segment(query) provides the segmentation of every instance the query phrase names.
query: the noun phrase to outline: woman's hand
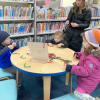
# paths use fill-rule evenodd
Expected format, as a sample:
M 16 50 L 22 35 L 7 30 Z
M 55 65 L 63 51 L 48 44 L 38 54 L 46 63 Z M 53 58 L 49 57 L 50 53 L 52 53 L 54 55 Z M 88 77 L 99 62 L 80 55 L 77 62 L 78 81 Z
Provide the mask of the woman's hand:
M 53 47 L 53 44 L 52 43 L 48 43 L 48 46 Z
M 72 21 L 71 26 L 74 27 L 78 27 L 80 26 L 76 23 L 73 23 Z
M 65 27 L 66 26 L 69 24 L 69 20 L 68 19 L 65 23 Z

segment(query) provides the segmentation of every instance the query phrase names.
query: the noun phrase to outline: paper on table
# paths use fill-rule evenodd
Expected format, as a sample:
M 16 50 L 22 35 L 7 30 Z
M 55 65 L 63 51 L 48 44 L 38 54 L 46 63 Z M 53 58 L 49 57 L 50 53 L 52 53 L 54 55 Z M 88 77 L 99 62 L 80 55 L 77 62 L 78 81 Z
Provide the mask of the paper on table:
M 43 63 L 48 61 L 48 47 L 47 43 L 43 44 L 45 43 L 32 42 L 28 42 L 28 46 L 29 46 L 32 58 L 32 59 L 29 60 L 32 62 Z

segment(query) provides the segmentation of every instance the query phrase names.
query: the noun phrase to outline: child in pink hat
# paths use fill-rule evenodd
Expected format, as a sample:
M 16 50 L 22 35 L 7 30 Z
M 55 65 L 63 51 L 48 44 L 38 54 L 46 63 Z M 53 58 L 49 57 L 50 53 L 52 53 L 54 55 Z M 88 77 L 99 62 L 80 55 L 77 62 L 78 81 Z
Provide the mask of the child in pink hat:
M 81 34 L 81 35 L 83 39 L 84 52 L 75 52 L 74 57 L 75 59 L 79 59 L 79 64 L 77 65 L 66 65 L 65 68 L 66 71 L 70 71 L 73 74 L 77 75 L 77 86 L 74 92 L 74 95 L 81 100 L 100 100 L 98 97 L 95 98 L 89 95 L 97 86 L 100 80 L 100 46 L 99 48 L 100 40 L 100 30 L 96 29 L 92 29 L 94 30 L 85 31 L 87 32 Z

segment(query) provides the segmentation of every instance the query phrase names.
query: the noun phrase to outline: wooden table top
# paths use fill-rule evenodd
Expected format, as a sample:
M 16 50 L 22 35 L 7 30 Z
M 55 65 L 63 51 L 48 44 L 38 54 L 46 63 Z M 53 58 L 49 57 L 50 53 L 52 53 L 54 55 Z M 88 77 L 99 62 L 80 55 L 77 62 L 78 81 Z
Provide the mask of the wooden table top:
M 31 52 L 29 51 L 27 51 L 28 46 L 24 46 L 26 47 L 21 47 L 21 48 L 15 51 L 14 52 L 11 56 L 11 62 L 14 67 L 18 70 L 25 73 L 38 76 L 54 76 L 63 74 L 67 73 L 64 69 L 64 62 L 58 59 L 54 59 L 52 63 L 36 63 L 30 62 L 28 61 L 32 58 L 31 55 L 26 54 Z M 73 64 L 78 64 L 79 60 L 74 59 L 73 57 L 74 51 L 68 48 L 58 48 L 55 46 L 51 47 L 48 47 L 48 53 L 53 53 L 57 56 L 60 57 L 65 60 L 69 60 L 73 62 L 68 63 L 72 65 Z M 17 53 L 19 54 L 16 54 Z

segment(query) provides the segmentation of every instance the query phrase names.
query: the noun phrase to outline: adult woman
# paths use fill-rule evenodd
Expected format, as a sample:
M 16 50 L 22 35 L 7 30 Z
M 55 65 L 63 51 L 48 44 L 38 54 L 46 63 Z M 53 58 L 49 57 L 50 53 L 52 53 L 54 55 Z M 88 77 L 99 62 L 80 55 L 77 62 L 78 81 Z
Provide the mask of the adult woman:
M 65 23 L 66 26 L 69 25 L 66 30 L 66 33 L 64 39 L 67 43 L 68 41 L 69 46 L 68 47 L 73 50 L 77 52 L 79 52 L 81 48 L 82 44 L 82 40 L 83 41 L 81 36 L 80 35 L 83 31 L 84 33 L 84 29 L 89 27 L 89 26 L 91 19 L 91 11 L 86 4 L 85 0 L 76 0 L 76 1 L 73 5 L 73 6 L 70 11 L 66 22 Z

